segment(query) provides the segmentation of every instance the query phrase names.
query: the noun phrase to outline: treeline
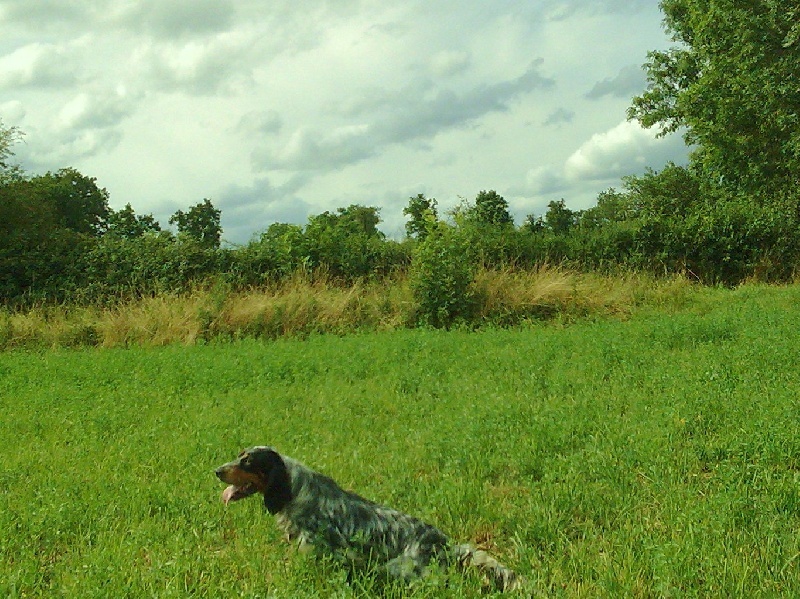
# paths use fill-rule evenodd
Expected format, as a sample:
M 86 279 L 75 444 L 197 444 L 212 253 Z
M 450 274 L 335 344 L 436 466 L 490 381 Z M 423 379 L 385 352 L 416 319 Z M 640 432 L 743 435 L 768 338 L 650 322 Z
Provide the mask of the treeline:
M 465 290 L 476 268 L 529 268 L 545 263 L 566 263 L 581 269 L 631 268 L 659 273 L 683 272 L 701 282 L 734 284 L 750 276 L 773 281 L 792 278 L 800 255 L 800 232 L 797 201 L 763 203 L 745 195 L 732 197 L 710 191 L 689 167 L 669 165 L 661 171 L 625 179 L 623 189 L 604 191 L 590 210 L 572 211 L 563 200 L 551 202 L 543 215 L 530 215 L 519 227 L 513 222 L 507 201 L 495 191 L 484 191 L 442 216 L 435 200 L 421 195 L 408 199 L 405 239 L 388 239 L 379 229 L 380 213 L 377 207 L 353 205 L 310 217 L 304 226 L 276 222 L 242 247 L 221 247 L 221 212 L 207 199 L 169 218 L 177 233 L 164 230 L 151 214 L 138 215 L 130 205 L 116 212 L 108 206 L 108 193 L 93 180 L 70 168 L 39 176 L 6 175 L 0 186 L 0 297 L 7 307 L 54 302 L 105 302 L 165 292 L 183 292 L 207 281 L 221 281 L 237 289 L 275 284 L 299 272 L 320 272 L 347 285 L 358 279 L 380 278 L 410 269 L 422 296 L 444 309 L 443 320 L 467 299 Z
M 623 179 L 622 188 L 603 191 L 591 209 L 574 211 L 562 200 L 550 202 L 544 215 L 530 215 L 519 226 L 512 221 L 506 200 L 494 191 L 484 191 L 441 216 L 435 199 L 419 195 L 408 200 L 406 238 L 389 240 L 379 231 L 380 215 L 378 207 L 351 205 L 310 217 L 305 225 L 274 223 L 243 247 L 220 247 L 220 212 L 208 199 L 169 218 L 178 234 L 164 230 L 151 215 L 138 215 L 130 205 L 116 212 L 108 207 L 108 193 L 92 179 L 70 168 L 31 177 L 9 163 L 12 146 L 20 137 L 18 129 L 0 127 L 0 302 L 10 307 L 52 302 L 104 302 L 165 292 L 179 293 L 209 281 L 223 282 L 233 290 L 275 284 L 297 273 L 320 273 L 343 284 L 407 272 L 424 321 L 441 326 L 467 316 L 474 301 L 472 281 L 477 268 L 527 268 L 545 263 L 567 263 L 578 269 L 635 269 L 657 273 L 681 273 L 701 283 L 734 285 L 748 278 L 783 282 L 794 277 L 800 262 L 800 82 L 800 3 L 765 0 L 756 7 L 729 2 L 708 3 L 697 0 L 661 0 L 666 28 L 678 45 L 667 51 L 648 54 L 648 88 L 632 101 L 629 117 L 664 134 L 682 132 L 692 150 L 688 166 L 666 165 L 663 169 Z

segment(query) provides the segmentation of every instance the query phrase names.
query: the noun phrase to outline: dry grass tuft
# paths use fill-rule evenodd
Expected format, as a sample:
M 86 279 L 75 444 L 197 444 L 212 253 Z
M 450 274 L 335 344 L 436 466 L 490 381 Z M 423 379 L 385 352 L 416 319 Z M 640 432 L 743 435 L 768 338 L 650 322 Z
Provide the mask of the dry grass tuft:
M 140 299 L 109 308 L 60 306 L 35 308 L 27 312 L 0 312 L 0 348 L 23 347 L 57 347 L 192 344 L 213 339 L 261 338 L 270 339 L 319 333 L 345 334 L 357 331 L 389 330 L 416 325 L 416 308 L 411 289 L 405 276 L 379 282 L 360 282 L 346 288 L 325 277 L 300 274 L 275 287 L 233 292 L 221 286 L 201 289 L 185 295 L 167 294 Z M 507 326 L 530 320 L 571 319 L 593 316 L 624 316 L 643 306 L 680 307 L 693 298 L 695 286 L 683 278 L 658 279 L 638 274 L 610 276 L 572 271 L 565 268 L 544 265 L 534 270 L 480 270 L 471 286 L 475 297 L 476 322 Z

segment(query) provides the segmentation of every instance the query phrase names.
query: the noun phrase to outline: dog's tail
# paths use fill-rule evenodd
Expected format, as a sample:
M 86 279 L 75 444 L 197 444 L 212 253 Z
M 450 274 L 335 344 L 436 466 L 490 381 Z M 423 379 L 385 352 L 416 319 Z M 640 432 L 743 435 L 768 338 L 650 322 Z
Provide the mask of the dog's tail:
M 464 568 L 471 567 L 477 568 L 488 580 L 492 585 L 503 592 L 516 590 L 521 588 L 524 579 L 512 570 L 499 562 L 487 552 L 467 544 L 457 545 L 452 548 L 453 554 L 459 565 Z

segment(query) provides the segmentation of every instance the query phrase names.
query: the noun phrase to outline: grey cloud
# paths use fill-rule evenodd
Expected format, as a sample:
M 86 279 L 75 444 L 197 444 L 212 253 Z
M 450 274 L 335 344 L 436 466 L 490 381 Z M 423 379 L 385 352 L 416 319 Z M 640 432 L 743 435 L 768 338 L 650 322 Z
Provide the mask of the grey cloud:
M 567 123 L 570 123 L 574 120 L 575 112 L 562 107 L 560 107 L 550 114 L 542 123 L 545 126 L 555 126 Z
M 118 128 L 96 129 L 87 129 L 67 130 L 59 132 L 50 131 L 46 134 L 39 134 L 38 130 L 32 130 L 26 138 L 26 143 L 22 145 L 18 154 L 25 168 L 34 171 L 53 170 L 74 163 L 78 160 L 113 150 L 121 142 L 122 134 Z
M 409 86 L 398 92 L 379 91 L 374 97 L 347 108 L 350 118 L 362 124 L 336 128 L 327 133 L 306 129 L 297 130 L 287 144 L 278 153 L 265 148 L 254 153 L 255 166 L 266 169 L 283 168 L 294 170 L 330 170 L 380 154 L 386 146 L 429 139 L 444 131 L 466 126 L 488 113 L 505 111 L 514 100 L 529 92 L 552 87 L 555 82 L 539 73 L 540 59 L 531 63 L 527 70 L 517 78 L 493 84 L 480 85 L 460 93 L 447 89 L 425 89 L 431 82 Z
M 230 243 L 246 243 L 254 233 L 263 232 L 274 222 L 283 222 L 295 224 L 304 224 L 313 210 L 311 206 L 297 196 L 297 191 L 305 184 L 306 178 L 296 177 L 281 185 L 275 186 L 266 178 L 259 179 L 249 186 L 233 185 L 223 190 L 215 204 L 222 213 L 223 238 Z
M 430 69 L 433 75 L 437 77 L 447 77 L 464 72 L 470 65 L 471 59 L 468 53 L 464 51 L 452 50 L 448 50 L 437 53 L 430 59 Z
M 562 192 L 569 186 L 563 174 L 563 167 L 549 165 L 536 167 L 530 170 L 526 175 L 524 183 L 520 185 L 512 186 L 509 190 L 510 195 L 523 196 L 530 196 L 549 195 Z
M 274 135 L 280 132 L 283 126 L 283 118 L 276 112 L 269 109 L 264 111 L 252 111 L 245 114 L 241 117 L 234 129 L 235 132 L 247 138 L 256 138 L 270 135 Z
M 28 168 L 51 170 L 62 167 L 66 164 L 74 164 L 76 160 L 112 151 L 122 140 L 122 125 L 125 119 L 133 113 L 137 106 L 138 98 L 120 90 L 101 90 L 78 94 L 64 104 L 54 118 L 42 125 L 26 127 L 27 137 L 24 146 L 19 153 Z
M 49 25 L 54 24 L 66 27 L 82 20 L 86 15 L 87 11 L 86 4 L 78 0 L 4 0 L 0 6 L 0 15 L 3 21 L 24 25 L 34 26 L 40 29 Z
M 634 14 L 643 10 L 653 8 L 654 0 L 595 0 L 591 3 L 584 0 L 551 0 L 546 4 L 545 13 L 547 19 L 554 21 L 563 21 L 577 14 L 618 14 L 623 13 Z
M 646 85 L 646 74 L 640 66 L 636 65 L 629 65 L 622 69 L 616 76 L 597 82 L 589 92 L 585 94 L 585 98 L 594 100 L 607 96 L 622 98 L 630 98 L 643 91 Z
M 168 2 L 161 0 L 150 0 L 130 4 L 111 19 L 121 26 L 137 32 L 148 34 L 157 38 L 174 40 L 179 37 L 205 35 L 226 31 L 234 22 L 235 6 L 231 0 L 172 0 Z

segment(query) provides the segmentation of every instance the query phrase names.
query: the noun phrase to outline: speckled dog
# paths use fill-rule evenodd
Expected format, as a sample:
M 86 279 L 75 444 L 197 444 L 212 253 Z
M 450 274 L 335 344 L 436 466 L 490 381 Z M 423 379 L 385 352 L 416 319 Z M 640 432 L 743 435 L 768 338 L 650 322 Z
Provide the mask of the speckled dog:
M 519 588 L 520 578 L 484 551 L 469 546 L 455 544 L 437 528 L 406 514 L 374 503 L 339 487 L 335 481 L 266 446 L 258 446 L 244 450 L 236 459 L 216 469 L 217 478 L 230 485 L 222 492 L 222 501 L 227 504 L 257 493 L 263 494 L 266 509 L 276 517 L 278 526 L 285 532 L 289 542 L 297 544 L 300 550 L 319 548 L 357 565 L 382 564 L 390 576 L 409 581 L 423 575 L 432 562 L 446 567 L 449 563 L 478 568 L 495 587 L 505 591 Z

